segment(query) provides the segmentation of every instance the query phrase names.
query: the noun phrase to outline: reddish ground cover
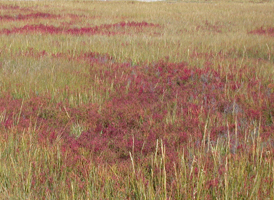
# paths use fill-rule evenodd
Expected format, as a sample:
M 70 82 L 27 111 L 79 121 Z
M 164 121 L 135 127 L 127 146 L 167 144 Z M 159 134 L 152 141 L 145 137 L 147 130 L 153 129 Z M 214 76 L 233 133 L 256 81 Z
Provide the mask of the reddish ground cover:
M 59 18 L 60 16 L 61 15 L 56 15 L 48 13 L 37 12 L 37 13 L 24 14 L 12 15 L 6 15 L 0 16 L 0 20 L 7 20 L 11 21 L 20 20 L 37 19 L 46 18 L 46 19 L 55 18 Z
M 249 34 L 265 35 L 269 36 L 274 37 L 274 27 L 270 27 L 266 28 L 264 27 L 260 27 L 260 28 L 250 31 Z
M 21 8 L 19 6 L 5 5 L 0 5 L 0 9 L 7 10 L 16 10 Z
M 12 12 L 16 11 L 23 12 L 27 11 L 31 11 L 33 10 L 32 7 L 22 7 L 15 5 L 0 5 L 0 9 L 6 12 L 14 13 Z
M 248 95 L 238 94 L 233 102 L 226 94 L 226 90 L 237 91 L 243 84 L 233 80 L 235 76 L 223 75 L 212 69 L 207 68 L 201 69 L 190 67 L 185 63 L 172 63 L 161 60 L 157 62 L 133 66 L 131 62 L 123 63 L 117 63 L 109 56 L 91 52 L 74 57 L 61 53 L 52 56 L 59 58 L 68 58 L 78 60 L 84 60 L 90 63 L 90 73 L 85 75 L 92 81 L 95 76 L 101 80 L 114 81 L 114 90 L 101 85 L 98 91 L 109 92 L 111 98 L 101 107 L 101 112 L 96 104 L 82 104 L 76 107 L 71 107 L 67 101 L 57 103 L 51 101 L 51 94 L 39 96 L 33 91 L 31 99 L 24 101 L 15 99 L 9 94 L 3 95 L 0 99 L 0 112 L 6 111 L 6 119 L 1 124 L 1 128 L 8 129 L 16 125 L 18 130 L 26 129 L 33 121 L 32 116 L 37 116 L 35 122 L 39 128 L 39 137 L 41 141 L 46 140 L 55 141 L 56 137 L 61 135 L 64 140 L 63 149 L 71 149 L 77 154 L 79 148 L 83 147 L 94 152 L 95 159 L 110 163 L 129 159 L 129 152 L 134 144 L 135 157 L 139 159 L 145 159 L 146 155 L 154 151 L 156 139 L 162 138 L 167 149 L 167 159 L 177 162 L 178 157 L 176 152 L 180 149 L 184 148 L 187 141 L 192 140 L 197 146 L 202 144 L 204 128 L 209 118 L 211 122 L 210 134 L 209 138 L 213 142 L 221 138 L 226 138 L 229 130 L 231 137 L 232 153 L 238 151 L 248 151 L 248 145 L 243 142 L 247 131 L 252 132 L 250 125 L 254 121 L 261 121 L 261 136 L 266 146 L 273 145 L 274 141 L 270 140 L 274 127 L 273 123 L 274 107 L 269 107 L 268 102 L 274 102 L 274 93 L 269 90 L 273 86 L 269 84 L 265 89 L 260 88 L 261 82 L 257 80 L 255 76 L 250 78 L 248 85 Z M 71 126 L 80 121 L 86 128 L 78 139 L 70 134 Z M 31 48 L 25 55 L 36 57 L 47 55 L 46 51 L 34 52 Z M 59 92 L 69 95 L 76 95 L 78 91 L 67 88 L 59 88 Z M 255 107 L 249 104 L 250 98 L 259 104 Z M 100 69 L 94 69 L 92 65 L 101 65 Z M 235 124 L 234 116 L 237 116 L 237 124 Z M 19 113 L 21 114 L 20 118 L 14 118 Z M 84 91 L 84 88 L 79 88 L 79 91 Z M 248 137 L 254 137 L 249 132 Z M 235 135 L 236 131 L 238 140 Z M 245 70 L 243 66 L 243 74 Z
M 148 27 L 159 27 L 159 25 L 151 23 L 143 22 L 119 22 L 121 23 L 109 24 L 105 24 L 98 26 L 91 27 L 73 28 L 56 27 L 51 25 L 37 24 L 39 25 L 26 25 L 20 28 L 16 27 L 11 29 L 4 29 L 0 30 L 0 34 L 6 34 L 6 35 L 18 33 L 23 34 L 35 33 L 50 34 L 60 34 L 81 35 L 85 34 L 89 35 L 93 35 L 98 34 L 107 35 L 126 34 L 125 28 L 134 28 L 135 32 L 141 31 L 143 28 Z

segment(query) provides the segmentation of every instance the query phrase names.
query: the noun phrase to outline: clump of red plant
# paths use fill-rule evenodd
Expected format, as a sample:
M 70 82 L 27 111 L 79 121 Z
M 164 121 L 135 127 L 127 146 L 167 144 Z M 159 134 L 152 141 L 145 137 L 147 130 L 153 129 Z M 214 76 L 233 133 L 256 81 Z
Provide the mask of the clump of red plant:
M 139 31 L 143 29 L 141 28 L 148 27 L 156 27 L 160 26 L 152 23 L 142 22 L 119 22 L 121 23 L 109 24 L 105 24 L 98 26 L 90 27 L 74 28 L 70 28 L 58 27 L 51 25 L 37 24 L 39 25 L 26 25 L 22 27 L 15 27 L 11 29 L 4 29 L 0 30 L 0 34 L 6 34 L 6 35 L 18 33 L 22 34 L 25 33 L 36 33 L 38 32 L 44 34 L 60 34 L 81 35 L 85 35 L 83 34 L 92 35 L 98 34 L 107 35 L 126 34 L 126 28 L 134 28 L 134 30 Z
M 95 76 L 99 79 L 114 84 L 114 89 L 110 90 L 108 86 L 100 85 L 100 91 L 109 93 L 110 97 L 101 107 L 100 114 L 98 106 L 89 103 L 71 107 L 67 100 L 56 104 L 52 102 L 50 96 L 36 96 L 24 102 L 20 100 L 14 100 L 10 97 L 1 98 L 0 108 L 6 111 L 6 119 L 2 123 L 2 127 L 6 129 L 16 125 L 19 130 L 28 127 L 33 116 L 37 116 L 36 123 L 40 127 L 39 136 L 42 140 L 49 138 L 53 142 L 59 134 L 65 140 L 64 149 L 68 148 L 77 153 L 79 146 L 92 151 L 96 159 L 96 155 L 108 162 L 117 162 L 117 160 L 129 160 L 129 152 L 133 150 L 136 158 L 141 159 L 154 152 L 157 139 L 162 139 L 167 150 L 167 158 L 171 161 L 177 162 L 177 153 L 183 150 L 189 139 L 198 145 L 202 145 L 205 125 L 210 118 L 210 140 L 215 141 L 220 137 L 226 138 L 229 131 L 231 134 L 231 140 L 236 149 L 241 149 L 244 144 L 233 139 L 236 129 L 239 137 L 243 137 L 251 122 L 261 120 L 262 138 L 266 141 L 274 129 L 273 123 L 270 116 L 274 116 L 274 109 L 266 103 L 273 101 L 274 95 L 269 93 L 265 90 L 259 89 L 260 81 L 251 78 L 249 82 L 250 97 L 239 95 L 232 101 L 225 95 L 225 90 L 236 91 L 241 85 L 231 76 L 222 75 L 215 70 L 208 68 L 201 69 L 193 67 L 188 67 L 187 63 L 172 63 L 162 60 L 154 63 L 135 65 L 131 62 L 117 63 L 109 56 L 91 52 L 75 58 L 76 60 L 83 59 L 88 61 L 91 65 L 89 76 L 91 83 Z M 71 126 L 79 121 L 86 128 L 77 139 L 70 134 Z M 255 108 L 247 103 L 247 98 L 252 98 L 254 102 L 264 100 Z M 66 93 L 73 94 L 78 92 L 64 87 Z M 21 116 L 14 118 L 15 114 L 21 112 Z M 233 119 L 237 115 L 237 125 Z M 94 68 L 93 65 L 99 65 L 101 68 Z M 260 90 L 260 96 L 256 95 L 258 90 Z
M 223 25 L 220 24 L 220 22 L 217 22 L 213 24 L 206 20 L 204 24 L 205 25 L 199 25 L 196 27 L 196 31 L 210 31 L 218 33 L 221 33 L 222 31 Z
M 260 28 L 247 32 L 250 34 L 262 35 L 266 35 L 269 36 L 274 37 L 274 27 L 266 27 L 268 28 L 264 27 L 260 27 Z
M 0 5 L 0 9 L 6 10 L 7 9 L 13 10 L 21 8 L 19 6 L 7 5 Z
M 49 143 L 53 145 L 61 138 L 61 153 L 68 155 L 64 162 L 66 166 L 77 166 L 77 170 L 85 171 L 85 163 L 94 162 L 98 164 L 116 164 L 120 166 L 129 165 L 132 161 L 130 155 L 141 165 L 146 173 L 152 173 L 149 158 L 155 154 L 157 144 L 162 140 L 166 153 L 166 161 L 167 182 L 169 191 L 175 189 L 173 176 L 174 166 L 180 166 L 181 161 L 179 157 L 184 152 L 185 160 L 193 166 L 193 171 L 186 179 L 191 180 L 200 174 L 199 166 L 193 164 L 194 160 L 190 145 L 195 149 L 205 145 L 209 146 L 216 144 L 217 139 L 225 144 L 230 140 L 230 153 L 235 156 L 237 152 L 251 153 L 250 148 L 245 142 L 257 136 L 259 131 L 263 143 L 273 148 L 272 134 L 274 130 L 274 125 L 273 121 L 274 109 L 273 105 L 268 103 L 274 101 L 274 96 L 272 83 L 263 85 L 256 75 L 248 77 L 245 96 L 236 92 L 245 84 L 236 80 L 233 74 L 235 65 L 225 72 L 220 73 L 220 69 L 210 69 L 210 62 L 206 62 L 203 68 L 191 67 L 186 62 L 176 63 L 169 62 L 168 58 L 150 63 L 143 63 L 135 64 L 131 61 L 120 63 L 114 60 L 110 55 L 93 52 L 87 52 L 72 56 L 72 52 L 50 54 L 44 51 L 37 51 L 30 48 L 23 52 L 19 52 L 21 56 L 36 58 L 47 55 L 55 59 L 73 59 L 77 62 L 85 62 L 90 65 L 89 71 L 83 72 L 87 81 L 87 90 L 94 82 L 95 78 L 104 84 L 98 84 L 98 94 L 110 94 L 108 98 L 100 106 L 90 102 L 73 105 L 69 104 L 69 96 L 76 96 L 86 87 L 74 89 L 67 86 L 63 88 L 58 88 L 58 94 L 67 93 L 62 102 L 55 102 L 50 93 L 38 96 L 35 91 L 30 91 L 29 98 L 24 100 L 13 97 L 11 92 L 2 93 L 0 100 L 0 113 L 3 117 L 0 126 L 0 130 L 16 129 L 19 134 L 29 129 L 31 125 L 35 123 L 38 141 L 40 145 Z M 206 182 L 208 190 L 213 190 L 223 184 L 221 179 L 217 178 L 226 172 L 223 164 L 215 170 L 212 153 L 205 153 L 201 160 L 210 178 Z M 77 137 L 71 133 L 72 127 L 76 125 L 84 127 Z M 212 53 L 202 55 L 194 51 L 189 56 L 195 58 L 202 56 L 210 58 Z M 244 76 L 248 66 L 244 66 L 237 72 L 238 77 Z M 84 150 L 90 153 L 88 160 L 80 153 Z M 260 120 L 260 130 L 252 125 Z M 228 91 L 235 94 L 233 99 L 226 94 Z M 160 169 L 153 169 L 155 174 L 160 173 Z M 38 176 L 45 177 L 44 172 Z M 75 76 L 81 74 L 75 72 Z M 113 85 L 111 90 L 109 84 Z M 252 105 L 254 101 L 256 106 Z
M 12 15 L 6 15 L 0 16 L 0 20 L 8 20 L 12 21 L 19 20 L 38 19 L 45 18 L 47 19 L 52 18 L 59 18 L 60 16 L 61 15 L 57 15 L 48 13 L 37 12 L 37 13 L 24 14 L 20 14 L 11 16 Z

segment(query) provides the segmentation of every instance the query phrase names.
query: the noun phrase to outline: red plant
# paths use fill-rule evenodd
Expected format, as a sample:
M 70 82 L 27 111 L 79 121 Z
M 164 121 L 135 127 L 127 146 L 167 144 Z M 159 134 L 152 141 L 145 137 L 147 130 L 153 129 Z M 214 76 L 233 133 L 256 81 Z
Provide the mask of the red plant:
M 250 34 L 265 35 L 269 36 L 274 37 L 274 27 L 267 27 L 269 28 L 264 27 L 260 27 L 260 28 L 247 32 Z
M 128 27 L 132 27 L 136 30 L 142 30 L 143 27 L 155 27 L 160 26 L 151 23 L 143 22 L 119 22 L 121 23 L 109 24 L 105 24 L 98 26 L 91 27 L 73 28 L 56 27 L 52 25 L 45 25 L 41 24 L 35 25 L 26 25 L 20 28 L 16 27 L 11 29 L 1 29 L 0 34 L 6 34 L 6 35 L 18 33 L 22 34 L 25 33 L 36 33 L 38 32 L 44 34 L 62 34 L 79 35 L 83 35 L 85 34 L 90 35 L 101 34 L 110 36 L 111 35 L 121 34 L 125 34 L 125 28 Z
M 47 18 L 45 19 L 54 18 L 59 18 L 60 16 L 61 15 L 56 15 L 48 13 L 37 12 L 37 13 L 24 14 L 20 14 L 11 16 L 12 15 L 6 15 L 0 16 L 0 20 L 9 20 L 13 21 L 18 20 L 25 20 L 32 19 Z
M 233 103 L 225 94 L 225 90 L 237 91 L 241 84 L 234 80 L 233 69 L 226 77 L 217 71 L 207 67 L 201 69 L 189 66 L 185 63 L 173 63 L 162 60 L 148 64 L 133 65 L 131 61 L 119 63 L 107 54 L 101 54 L 94 52 L 88 52 L 73 56 L 71 52 L 57 53 L 50 56 L 65 59 L 73 59 L 80 62 L 85 61 L 90 64 L 90 71 L 85 76 L 87 80 L 93 81 L 95 77 L 106 83 L 114 83 L 111 91 L 107 85 L 99 84 L 100 92 L 109 92 L 110 98 L 101 105 L 100 113 L 97 105 L 87 103 L 72 107 L 65 101 L 55 104 L 48 95 L 37 96 L 33 92 L 31 99 L 23 101 L 14 99 L 8 94 L 3 94 L 0 100 L 0 111 L 6 110 L 6 116 L 0 128 L 9 129 L 16 126 L 18 130 L 26 130 L 34 118 L 39 129 L 39 140 L 54 143 L 58 135 L 64 140 L 62 151 L 69 151 L 75 156 L 79 156 L 79 149 L 83 148 L 94 153 L 92 158 L 98 162 L 130 162 L 129 152 L 133 152 L 135 158 L 141 160 L 154 153 L 157 139 L 162 139 L 165 146 L 169 163 L 166 167 L 167 172 L 172 171 L 174 162 L 178 164 L 178 153 L 185 149 L 190 139 L 195 145 L 201 145 L 207 120 L 209 124 L 207 130 L 210 134 L 209 139 L 213 142 L 220 138 L 226 138 L 230 131 L 232 150 L 243 151 L 249 151 L 240 140 L 236 143 L 235 134 L 236 129 L 238 138 L 244 137 L 245 131 L 249 130 L 252 123 L 257 120 L 261 120 L 261 136 L 265 141 L 272 137 L 271 133 L 274 129 L 272 119 L 274 107 L 268 103 L 272 101 L 274 95 L 269 95 L 270 84 L 262 89 L 260 80 L 249 78 L 247 89 L 248 96 L 236 95 Z M 86 128 L 77 139 L 70 134 L 70 127 L 80 121 Z M 31 48 L 20 55 L 35 57 L 48 54 L 43 51 L 39 52 Z M 78 92 L 66 87 L 59 90 L 72 95 Z M 261 102 L 254 107 L 249 103 L 251 98 L 255 102 Z M 237 115 L 237 128 L 233 117 Z M 75 77 L 79 74 L 75 72 Z

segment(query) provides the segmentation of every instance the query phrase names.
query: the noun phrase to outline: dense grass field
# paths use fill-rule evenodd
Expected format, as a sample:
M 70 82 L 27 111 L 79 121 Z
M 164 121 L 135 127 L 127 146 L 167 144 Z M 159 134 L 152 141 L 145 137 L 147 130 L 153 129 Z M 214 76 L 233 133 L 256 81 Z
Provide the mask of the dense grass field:
M 45 1 L 0 1 L 0 199 L 192 199 L 274 199 L 274 11 L 274 1 L 235 1 L 192 1 L 143 3 L 139 2 Z

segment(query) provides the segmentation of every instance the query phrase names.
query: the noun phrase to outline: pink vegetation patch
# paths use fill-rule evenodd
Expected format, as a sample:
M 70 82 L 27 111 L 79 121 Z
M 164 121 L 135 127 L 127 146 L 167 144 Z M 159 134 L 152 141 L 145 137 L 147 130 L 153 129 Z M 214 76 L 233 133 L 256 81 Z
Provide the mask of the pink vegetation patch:
M 267 35 L 273 37 L 274 37 L 274 27 L 269 27 L 267 28 L 261 27 L 257 29 L 256 29 L 247 33 L 252 34 L 263 35 Z
M 0 5 L 0 10 L 11 11 L 19 10 L 22 11 L 29 11 L 33 9 L 29 7 L 22 7 L 14 5 Z
M 108 35 L 125 34 L 125 29 L 129 27 L 131 27 L 138 31 L 142 30 L 142 28 L 147 27 L 157 27 L 160 25 L 156 25 L 152 23 L 142 22 L 119 22 L 121 23 L 109 24 L 105 24 L 98 26 L 91 27 L 73 28 L 69 28 L 67 29 L 63 27 L 57 27 L 50 25 L 51 26 L 41 24 L 35 25 L 26 25 L 22 27 L 18 28 L 16 27 L 12 29 L 4 29 L 0 30 L 0 34 L 5 34 L 7 35 L 17 33 L 37 33 L 37 32 L 45 34 L 63 34 L 78 35 L 82 35 L 86 34 L 91 35 L 99 34 Z
M 266 145 L 272 145 L 273 141 L 271 137 L 274 129 L 273 119 L 274 113 L 274 106 L 268 102 L 274 102 L 274 94 L 270 91 L 273 86 L 271 82 L 266 88 L 261 87 L 262 84 L 255 75 L 249 79 L 247 87 L 247 95 L 238 95 L 233 102 L 226 94 L 226 91 L 236 92 L 243 84 L 236 82 L 232 74 L 224 74 L 209 68 L 200 69 L 195 67 L 191 67 L 186 63 L 172 63 L 162 60 L 144 64 L 136 65 L 130 61 L 122 63 L 115 62 L 111 56 L 94 52 L 87 52 L 74 57 L 68 53 L 57 53 L 51 57 L 73 59 L 79 61 L 88 61 L 90 68 L 88 73 L 83 75 L 92 83 L 95 77 L 100 80 L 113 82 L 114 87 L 111 91 L 107 85 L 102 84 L 98 85 L 98 92 L 108 93 L 111 97 L 103 103 L 99 112 L 99 106 L 91 103 L 81 104 L 77 106 L 70 106 L 68 98 L 58 103 L 53 102 L 50 94 L 40 95 L 33 91 L 29 100 L 25 100 L 22 108 L 22 100 L 16 99 L 8 93 L 2 95 L 0 99 L 0 112 L 6 112 L 6 117 L 0 124 L 0 129 L 5 130 L 16 126 L 17 130 L 26 130 L 31 123 L 34 115 L 39 129 L 38 140 L 54 142 L 59 134 L 65 142 L 62 148 L 71 150 L 77 154 L 84 148 L 93 152 L 94 158 L 104 162 L 130 161 L 129 153 L 134 145 L 134 155 L 136 159 L 146 159 L 148 155 L 155 151 L 156 142 L 159 138 L 163 139 L 169 161 L 166 169 L 173 170 L 173 162 L 179 163 L 177 152 L 186 147 L 188 142 L 193 140 L 198 147 L 203 141 L 205 122 L 207 118 L 211 118 L 210 141 L 216 141 L 220 138 L 227 138 L 229 132 L 234 151 L 249 151 L 248 147 L 244 142 L 246 133 L 251 133 L 247 137 L 251 140 L 254 134 L 253 121 L 260 121 L 260 136 Z M 67 87 L 57 89 L 59 93 L 68 96 L 76 96 L 81 91 L 85 92 L 89 87 L 84 86 L 76 89 Z M 86 128 L 77 139 L 71 135 L 70 127 L 79 122 Z M 44 51 L 36 51 L 30 47 L 27 52 L 23 52 L 19 55 L 37 57 L 51 54 Z M 208 183 L 209 187 L 214 187 L 217 183 L 214 179 Z M 22 114 L 20 120 L 14 118 L 18 112 Z M 237 116 L 237 124 L 232 120 L 233 116 Z M 250 100 L 261 103 L 250 104 Z M 81 74 L 75 71 L 76 76 Z M 239 142 L 234 138 L 239 137 Z M 100 65 L 97 69 L 94 65 Z M 243 73 L 248 69 L 244 69 L 241 73 Z
M 10 10 L 8 9 L 13 10 L 21 8 L 18 6 L 4 5 L 0 5 L 0 9 L 6 10 Z
M 61 16 L 59 15 L 55 15 L 48 13 L 43 13 L 40 12 L 36 13 L 32 13 L 23 15 L 21 14 L 16 15 L 12 16 L 8 15 L 0 16 L 0 20 L 11 20 L 13 21 L 18 20 L 22 20 L 42 18 L 57 18 Z

